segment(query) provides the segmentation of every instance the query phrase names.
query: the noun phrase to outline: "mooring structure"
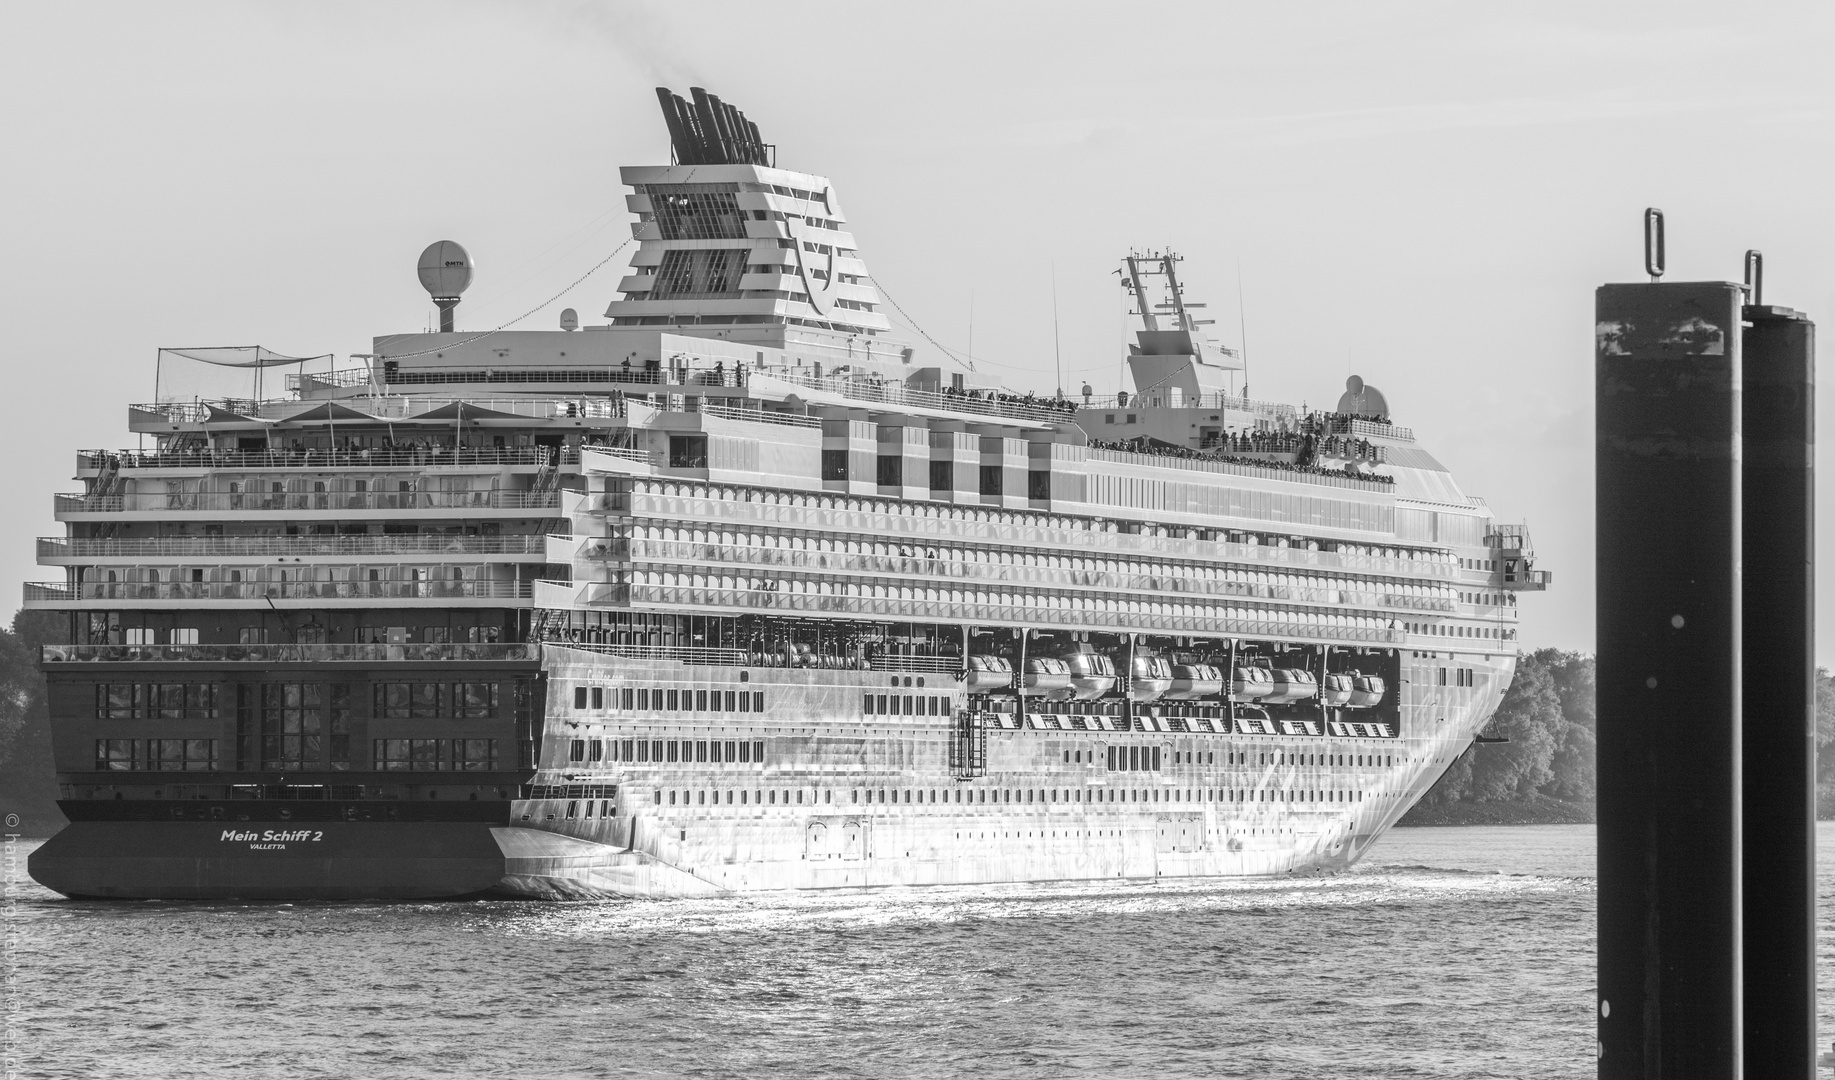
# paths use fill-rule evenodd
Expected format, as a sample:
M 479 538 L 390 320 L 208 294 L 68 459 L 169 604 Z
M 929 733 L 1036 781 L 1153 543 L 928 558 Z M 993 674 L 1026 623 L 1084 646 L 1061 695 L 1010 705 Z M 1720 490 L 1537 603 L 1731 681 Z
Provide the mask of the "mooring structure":
M 1663 216 L 1654 209 L 1645 215 L 1646 282 L 1602 286 L 1596 293 L 1598 744 L 1598 1053 L 1601 1078 L 1815 1077 L 1814 935 L 1815 710 L 1813 640 L 1814 325 L 1800 312 L 1763 303 L 1763 256 L 1748 251 L 1744 281 L 1665 282 Z

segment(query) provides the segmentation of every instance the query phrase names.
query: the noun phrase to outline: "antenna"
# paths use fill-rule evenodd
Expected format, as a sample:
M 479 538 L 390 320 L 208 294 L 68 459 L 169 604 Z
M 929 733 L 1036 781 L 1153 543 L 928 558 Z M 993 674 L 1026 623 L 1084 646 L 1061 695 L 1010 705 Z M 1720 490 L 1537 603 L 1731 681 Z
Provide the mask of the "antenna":
M 466 251 L 457 241 L 443 240 L 429 245 L 421 254 L 417 268 L 419 280 L 440 310 L 440 333 L 454 333 L 453 310 L 473 279 L 474 263 Z
M 1246 310 L 1242 270 L 1240 256 L 1237 260 L 1239 300 L 1239 323 L 1242 353 L 1244 380 L 1242 391 L 1245 402 L 1249 394 L 1249 354 L 1246 335 Z
M 1057 395 L 1061 400 L 1064 396 L 1064 390 L 1062 376 L 1061 349 L 1061 332 L 1059 324 L 1059 312 L 1055 278 L 1055 261 L 1051 265 L 1052 292 L 1054 324 L 1054 358 L 1056 366 L 1057 386 Z
M 1744 255 L 1744 281 L 1748 294 L 1748 303 L 1755 307 L 1762 306 L 1763 277 L 1764 273 L 1762 252 L 1756 249 L 1749 249 Z

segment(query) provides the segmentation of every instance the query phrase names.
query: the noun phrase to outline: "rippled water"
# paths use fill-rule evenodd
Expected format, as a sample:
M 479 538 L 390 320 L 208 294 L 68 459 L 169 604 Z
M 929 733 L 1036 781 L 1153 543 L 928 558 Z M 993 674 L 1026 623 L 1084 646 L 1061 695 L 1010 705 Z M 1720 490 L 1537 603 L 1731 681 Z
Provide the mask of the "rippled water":
M 268 905 L 68 902 L 24 881 L 9 915 L 20 994 L 10 1032 L 21 1075 L 59 1077 L 245 1077 L 928 1076 L 1577 1077 L 1593 1075 L 1593 870 L 1590 826 L 1396 830 L 1356 871 L 1327 879 L 1157 884 L 947 888 L 852 894 L 659 902 Z M 1823 867 L 1835 866 L 1835 834 L 1823 833 Z

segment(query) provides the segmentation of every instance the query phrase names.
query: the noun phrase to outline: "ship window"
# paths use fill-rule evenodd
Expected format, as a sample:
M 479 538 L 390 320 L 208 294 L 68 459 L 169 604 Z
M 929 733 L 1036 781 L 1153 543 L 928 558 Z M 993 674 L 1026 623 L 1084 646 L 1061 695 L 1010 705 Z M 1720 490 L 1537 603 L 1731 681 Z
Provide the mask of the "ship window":
M 589 740 L 588 755 L 588 760 L 596 762 L 603 760 L 604 756 L 604 744 L 602 740 L 596 739 Z
M 649 740 L 637 740 L 635 746 L 637 753 L 636 760 L 640 762 L 648 762 L 650 758 L 649 752 L 650 744 Z
M 754 711 L 761 713 L 765 711 L 765 694 L 761 691 L 756 691 L 753 693 L 754 701 Z
M 604 709 L 604 689 L 596 686 L 591 688 L 591 707 L 595 710 Z
M 439 683 L 425 683 L 389 682 L 375 684 L 373 688 L 375 716 L 387 719 L 422 719 L 438 717 L 440 710 Z
M 492 718 L 496 715 L 498 703 L 498 688 L 496 683 L 451 683 L 450 688 L 452 715 L 457 718 L 468 719 Z M 593 708 L 602 708 L 602 689 L 595 687 L 593 691 Z
M 725 702 L 724 711 L 729 712 L 735 711 L 735 702 L 736 692 L 728 690 L 724 692 L 724 700 Z
M 666 744 L 666 760 L 670 763 L 675 763 L 678 759 L 678 741 L 674 740 L 669 740 Z
M 729 763 L 733 763 L 738 761 L 738 751 L 739 743 L 732 741 L 727 741 L 725 744 L 726 755 L 725 760 Z
M 703 690 L 697 690 L 695 693 L 695 711 L 699 712 L 703 712 L 707 711 L 707 692 Z
M 623 740 L 622 743 L 620 756 L 623 761 L 630 762 L 635 760 L 634 754 L 635 744 L 633 740 Z
M 586 750 L 586 740 L 575 739 L 570 741 L 570 751 L 569 760 L 573 762 L 580 762 L 585 760 Z
M 666 692 L 667 706 L 666 704 L 666 711 L 678 711 L 679 699 L 679 693 L 676 689 L 671 689 Z
M 497 739 L 452 739 L 450 747 L 451 767 L 456 770 L 467 771 L 494 771 L 497 767 Z M 600 760 L 602 745 L 599 740 L 592 740 L 592 760 Z
M 176 771 L 207 771 L 217 768 L 217 739 L 152 739 L 147 741 L 146 767 L 153 770 Z
M 440 765 L 440 739 L 378 739 L 373 741 L 374 764 L 377 771 L 436 771 Z
M 100 772 L 130 772 L 137 762 L 138 757 L 139 739 L 96 739 L 95 744 L 95 771 Z
M 695 759 L 697 762 L 704 763 L 708 761 L 708 743 L 705 741 L 697 741 L 695 744 Z
M 749 692 L 742 691 L 738 693 L 738 712 L 745 713 L 750 711 L 750 696 Z
M 875 715 L 875 695 L 869 693 L 863 695 L 863 715 Z
M 664 753 L 662 740 L 651 740 L 651 760 L 658 763 L 662 762 Z

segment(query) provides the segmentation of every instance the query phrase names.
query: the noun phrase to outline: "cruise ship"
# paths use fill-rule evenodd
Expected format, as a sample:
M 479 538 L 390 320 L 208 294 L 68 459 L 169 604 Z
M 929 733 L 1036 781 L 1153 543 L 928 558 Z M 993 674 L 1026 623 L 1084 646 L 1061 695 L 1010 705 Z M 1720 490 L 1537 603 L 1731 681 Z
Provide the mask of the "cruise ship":
M 470 257 L 452 241 L 430 246 L 418 269 L 440 312 L 439 331 L 381 336 L 348 366 L 287 375 L 284 393 L 180 398 L 163 368 L 191 363 L 257 377 L 297 362 L 259 347 L 163 351 L 161 392 L 127 412 L 141 449 L 79 451 L 76 492 L 55 497 L 65 534 L 38 540 L 38 558 L 62 579 L 25 586 L 27 608 L 69 612 L 69 639 L 43 653 L 65 827 L 30 856 L 33 878 L 73 898 L 683 897 L 742 891 L 1330 872 L 1351 865 L 1472 745 L 1513 677 L 1519 593 L 1547 588 L 1523 527 L 1499 523 L 1395 417 L 1380 390 L 1352 378 L 1331 412 L 1248 398 L 1238 353 L 1214 342 L 1170 252 L 1129 252 L 1119 270 L 1139 326 L 1126 360 L 1135 390 L 1107 395 L 1005 389 L 969 359 L 900 339 L 829 179 L 786 168 L 743 113 L 697 87 L 687 99 L 659 88 L 671 162 L 621 170 L 633 223 L 630 265 L 599 325 L 467 331 L 454 327 Z

